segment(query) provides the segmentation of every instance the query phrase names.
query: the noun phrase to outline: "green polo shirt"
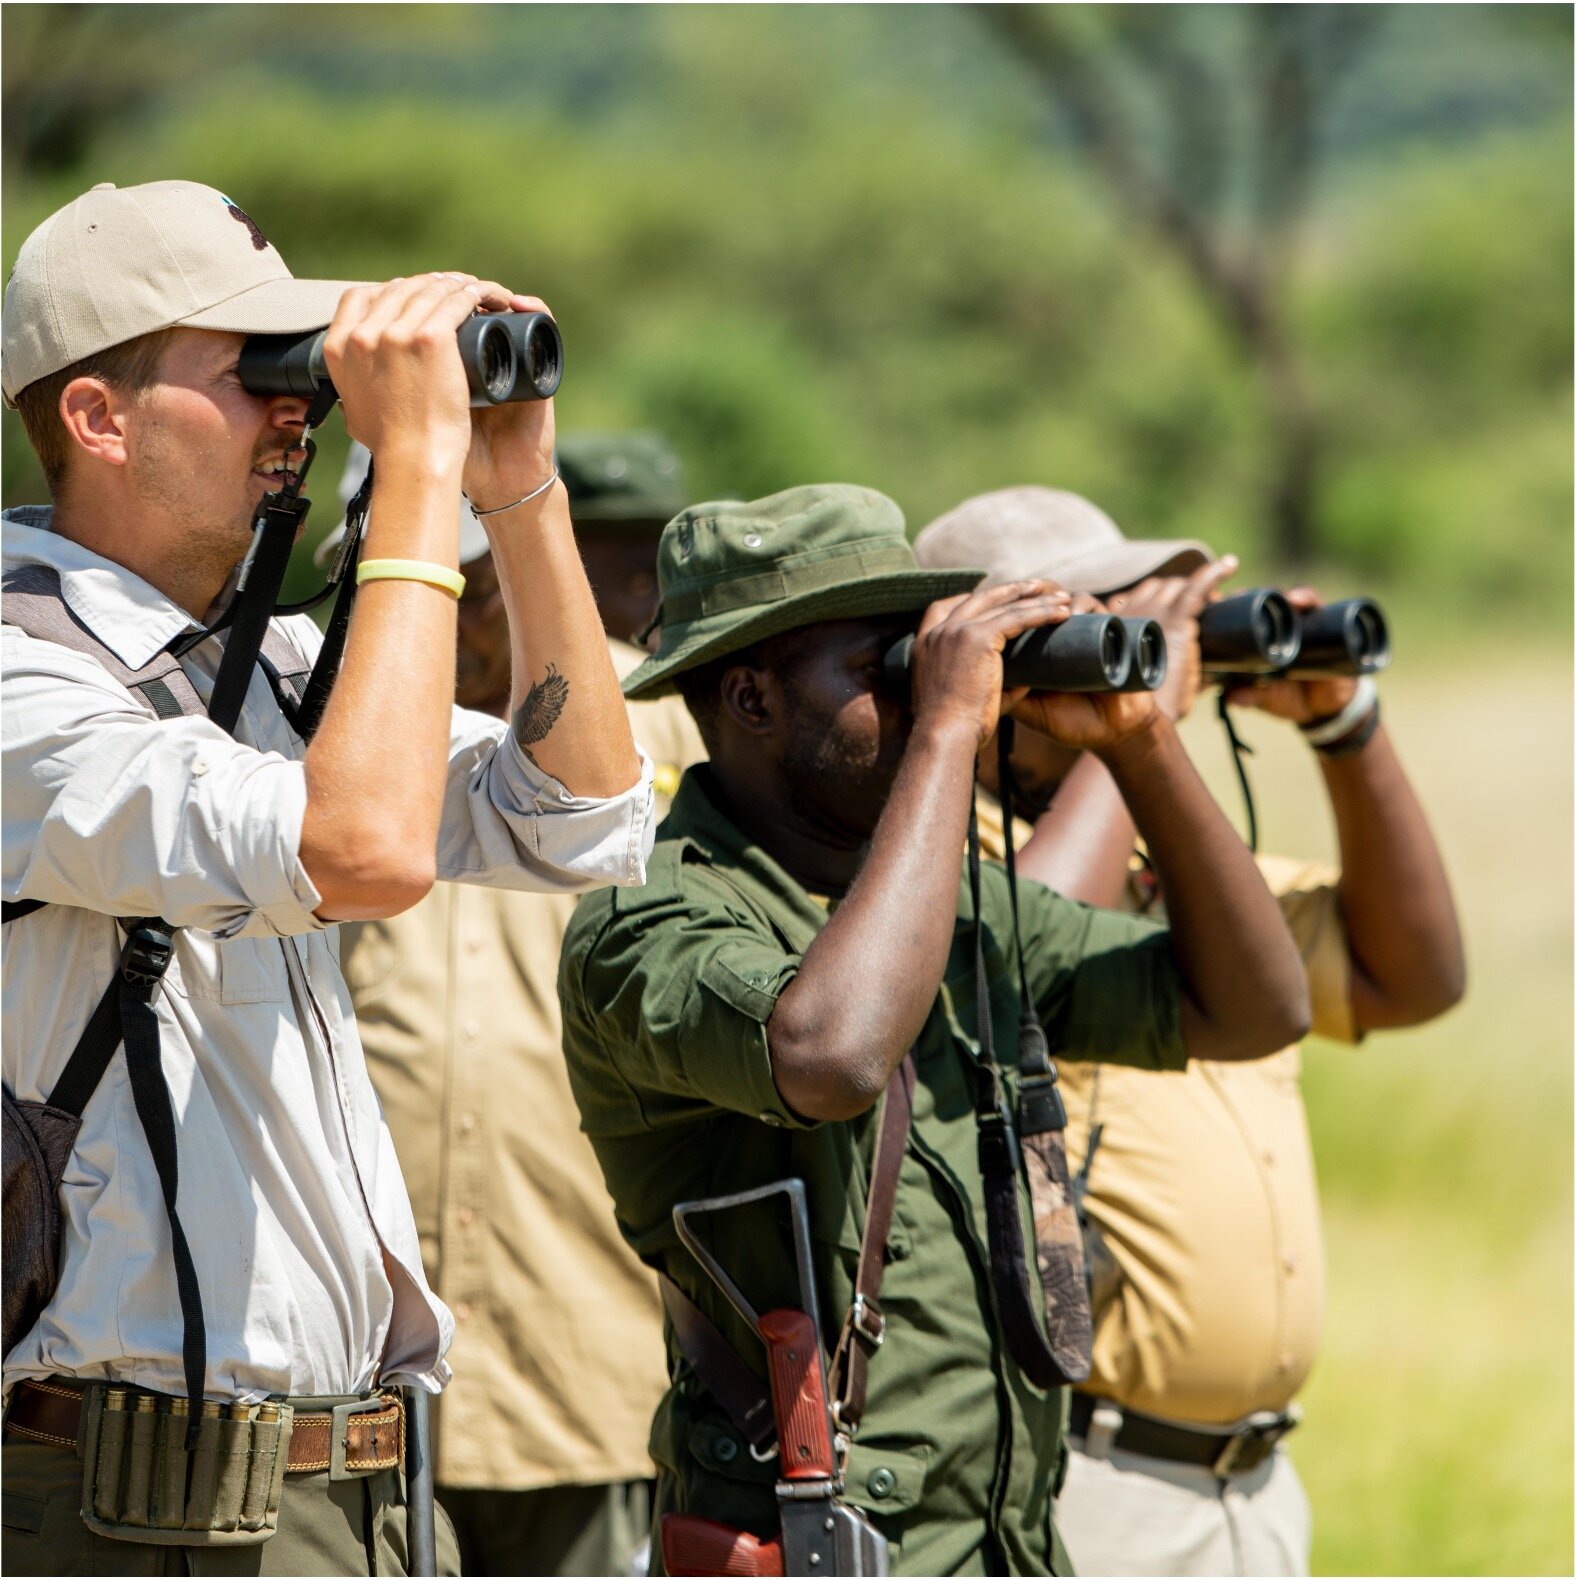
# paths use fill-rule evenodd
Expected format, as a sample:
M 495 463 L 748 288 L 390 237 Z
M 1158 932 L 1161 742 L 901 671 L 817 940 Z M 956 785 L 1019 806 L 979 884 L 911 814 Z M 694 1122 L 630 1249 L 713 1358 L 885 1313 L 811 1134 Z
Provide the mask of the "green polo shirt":
M 849 1122 L 807 1124 L 785 1105 L 773 1081 L 765 1025 L 828 912 L 719 810 L 706 767 L 689 770 L 660 831 L 643 889 L 603 889 L 580 903 L 566 935 L 559 980 L 570 1079 L 627 1240 L 644 1259 L 673 1278 L 764 1377 L 762 1347 L 676 1239 L 672 1205 L 798 1175 L 808 1187 L 823 1338 L 834 1340 L 852 1295 L 878 1109 Z M 970 900 L 962 885 L 954 943 L 936 1003 L 917 1041 L 913 1128 L 902 1167 L 881 1297 L 888 1337 L 870 1360 L 867 1412 L 847 1464 L 847 1498 L 873 1516 L 892 1544 L 894 1574 L 1046 1573 L 1066 1567 L 1049 1522 L 1065 1412 L 1062 1392 L 1036 1389 L 1007 1355 L 993 1312 L 973 1102 L 978 1065 Z M 1161 1070 L 1182 1068 L 1177 975 L 1165 931 L 1151 923 L 1089 908 L 1026 881 L 1019 888 L 1027 976 L 1055 1053 Z M 757 1463 L 681 1358 L 669 1333 L 671 1386 L 654 1421 L 650 1448 L 660 1471 L 656 1512 L 689 1511 L 762 1534 L 775 1534 L 774 1463 Z M 714 1251 L 758 1310 L 799 1303 L 785 1212 L 772 1202 L 712 1216 L 702 1226 Z M 1018 1000 L 1005 872 L 987 863 L 982 900 L 996 1047 L 1010 1055 L 1017 1047 Z M 1022 1190 L 1026 1237 L 1032 1235 L 1026 1182 Z

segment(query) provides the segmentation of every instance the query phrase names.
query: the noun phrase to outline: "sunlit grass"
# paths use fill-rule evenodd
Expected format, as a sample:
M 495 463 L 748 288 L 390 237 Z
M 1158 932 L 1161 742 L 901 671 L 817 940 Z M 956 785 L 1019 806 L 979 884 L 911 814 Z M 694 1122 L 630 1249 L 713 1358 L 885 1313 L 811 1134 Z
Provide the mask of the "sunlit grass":
M 1355 1050 L 1310 1044 L 1304 1080 L 1324 1199 L 1330 1294 L 1324 1347 L 1304 1400 L 1306 1424 L 1289 1444 L 1314 1504 L 1317 1573 L 1570 1574 L 1572 1567 L 1571 867 L 1571 707 L 1569 650 L 1551 643 L 1511 664 L 1468 662 L 1497 649 L 1489 642 L 1450 654 L 1436 641 L 1408 643 L 1398 632 L 1399 667 L 1382 685 L 1388 719 L 1445 848 L 1467 931 L 1471 983 L 1466 1003 L 1434 1027 L 1375 1039 Z M 1316 772 L 1292 731 L 1268 721 L 1247 721 L 1266 850 L 1323 854 L 1334 848 Z M 1207 709 L 1185 727 L 1195 753 L 1228 809 L 1240 801 Z

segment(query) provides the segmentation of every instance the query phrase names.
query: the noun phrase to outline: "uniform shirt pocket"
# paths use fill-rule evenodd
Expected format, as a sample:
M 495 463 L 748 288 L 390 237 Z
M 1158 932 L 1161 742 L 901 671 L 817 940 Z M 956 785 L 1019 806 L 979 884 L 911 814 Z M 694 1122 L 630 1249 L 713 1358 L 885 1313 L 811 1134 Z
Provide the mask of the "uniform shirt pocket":
M 274 938 L 236 938 L 221 940 L 208 932 L 185 930 L 177 933 L 173 962 L 164 980 L 174 991 L 190 1000 L 235 1005 L 282 1002 L 287 996 L 287 975 L 281 940 Z

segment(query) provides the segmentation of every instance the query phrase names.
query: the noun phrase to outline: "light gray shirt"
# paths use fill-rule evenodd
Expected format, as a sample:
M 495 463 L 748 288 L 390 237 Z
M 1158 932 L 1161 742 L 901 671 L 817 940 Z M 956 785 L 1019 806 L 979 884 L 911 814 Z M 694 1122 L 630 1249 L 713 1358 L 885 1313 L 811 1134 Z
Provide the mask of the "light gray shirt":
M 298 857 L 306 794 L 303 743 L 289 727 L 261 670 L 254 674 L 234 740 L 204 718 L 157 719 L 93 659 L 5 626 L 2 674 L 3 898 L 50 902 L 4 928 L 3 1017 L 5 1083 L 20 1100 L 46 1098 L 115 968 L 124 937 L 114 918 L 159 915 L 179 927 L 172 965 L 155 1000 L 177 1131 L 180 1215 L 198 1271 L 207 1329 L 209 1396 L 361 1392 L 382 1379 L 443 1386 L 453 1317 L 427 1287 L 406 1188 L 368 1074 L 338 956 L 338 928 L 312 914 L 320 899 Z M 62 1187 L 63 1244 L 59 1289 L 39 1321 L 3 1360 L 6 1392 L 22 1377 L 104 1377 L 183 1394 L 181 1315 L 162 1194 L 119 1054 L 88 1105 Z M 438 850 L 439 878 L 558 893 L 642 881 L 654 828 L 649 760 L 632 790 L 604 801 L 575 797 L 526 758 L 500 720 L 455 709 Z M 142 579 L 50 531 L 45 510 L 5 513 L 3 567 L 40 563 L 56 569 L 68 608 L 125 663 L 136 668 L 194 622 Z M 200 697 L 209 697 L 219 654 L 210 640 L 181 660 Z M 309 618 L 281 622 L 308 661 L 321 640 Z

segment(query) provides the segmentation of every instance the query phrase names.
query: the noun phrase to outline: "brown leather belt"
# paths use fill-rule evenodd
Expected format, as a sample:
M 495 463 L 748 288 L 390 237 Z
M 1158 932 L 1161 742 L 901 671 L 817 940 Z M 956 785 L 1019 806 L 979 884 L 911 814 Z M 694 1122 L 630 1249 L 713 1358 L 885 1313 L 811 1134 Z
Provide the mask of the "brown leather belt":
M 295 1411 L 288 1450 L 287 1473 L 322 1471 L 335 1467 L 336 1424 L 342 1433 L 344 1474 L 357 1475 L 395 1468 L 404 1461 L 405 1413 L 400 1395 L 388 1392 L 333 1411 Z M 82 1389 L 65 1380 L 50 1380 L 40 1383 L 24 1379 L 15 1386 L 5 1420 L 4 1436 L 77 1449 L 82 1405 Z

